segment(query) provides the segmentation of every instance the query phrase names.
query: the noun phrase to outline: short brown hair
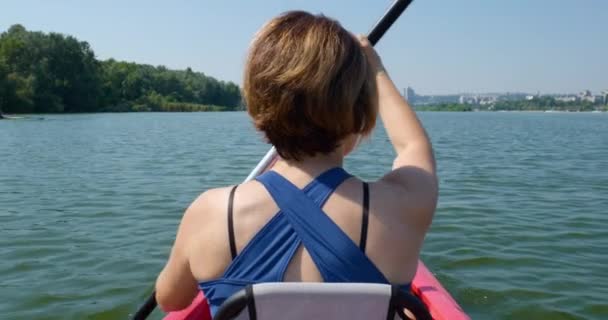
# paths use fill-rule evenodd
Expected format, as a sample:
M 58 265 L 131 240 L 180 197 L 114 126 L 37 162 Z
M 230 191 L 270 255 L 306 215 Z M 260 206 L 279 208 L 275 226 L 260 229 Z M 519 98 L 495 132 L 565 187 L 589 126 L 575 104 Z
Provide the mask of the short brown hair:
M 245 103 L 257 129 L 264 133 L 268 141 L 274 145 L 281 156 L 286 159 L 298 160 L 305 156 L 330 153 L 336 149 L 344 138 L 351 134 L 368 134 L 374 127 L 377 115 L 375 80 L 358 40 L 333 19 L 300 11 L 291 11 L 274 18 L 258 32 L 251 47 L 246 64 L 244 78 L 244 93 Z

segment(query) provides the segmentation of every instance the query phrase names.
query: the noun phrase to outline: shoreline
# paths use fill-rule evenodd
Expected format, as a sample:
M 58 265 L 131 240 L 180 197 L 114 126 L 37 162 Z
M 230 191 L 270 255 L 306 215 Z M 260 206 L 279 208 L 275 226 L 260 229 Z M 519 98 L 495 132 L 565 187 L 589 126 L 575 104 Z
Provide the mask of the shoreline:
M 22 118 L 22 116 L 33 115 L 68 115 L 91 114 L 124 114 L 147 113 L 218 113 L 241 112 L 247 112 L 247 110 L 199 110 L 195 111 L 106 111 L 84 112 L 59 112 L 23 113 L 17 113 L 3 114 L 0 120 L 12 120 Z M 423 110 L 414 108 L 414 112 L 439 112 L 462 113 L 478 113 L 482 112 L 489 113 L 596 113 L 600 114 L 604 113 L 608 113 L 608 110 L 587 110 L 583 111 L 571 110 Z
M 99 114 L 126 114 L 149 113 L 160 113 L 158 114 L 167 113 L 218 113 L 241 112 L 246 112 L 246 110 L 207 110 L 203 111 L 106 111 L 84 112 L 70 112 L 36 113 L 11 113 L 10 115 L 4 114 L 4 118 L 0 118 L 0 120 L 7 119 L 11 118 L 11 116 L 16 116 L 18 117 L 30 115 L 76 115 Z

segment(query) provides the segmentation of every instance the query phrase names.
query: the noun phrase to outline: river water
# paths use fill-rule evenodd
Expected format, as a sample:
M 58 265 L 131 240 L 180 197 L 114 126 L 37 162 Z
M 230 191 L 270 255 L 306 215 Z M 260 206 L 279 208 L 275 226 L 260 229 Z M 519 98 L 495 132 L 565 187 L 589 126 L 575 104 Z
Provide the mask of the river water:
M 126 114 L 45 115 L 44 121 L 0 121 L 0 319 L 123 319 L 133 312 L 149 293 L 156 276 L 165 262 L 182 212 L 197 195 L 208 188 L 237 183 L 245 177 L 268 148 L 253 129 L 245 113 L 184 113 L 170 114 L 140 113 Z M 423 250 L 423 261 L 474 319 L 608 319 L 608 114 L 570 113 L 420 113 L 421 118 L 435 144 L 441 187 L 437 213 Z M 377 178 L 390 167 L 393 154 L 385 133 L 380 128 L 347 161 L 346 168 L 366 179 Z

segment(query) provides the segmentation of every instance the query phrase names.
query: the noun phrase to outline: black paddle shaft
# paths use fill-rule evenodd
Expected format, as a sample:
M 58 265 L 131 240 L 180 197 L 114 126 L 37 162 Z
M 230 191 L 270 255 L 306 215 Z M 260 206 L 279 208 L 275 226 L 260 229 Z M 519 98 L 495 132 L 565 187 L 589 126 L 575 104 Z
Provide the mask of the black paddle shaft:
M 382 37 L 386 32 L 394 23 L 413 1 L 414 0 L 396 0 L 377 23 L 374 26 L 368 36 L 368 39 L 372 45 L 376 45 L 377 43 Z
M 377 23 L 374 26 L 368 36 L 368 39 L 372 45 L 375 45 L 406 9 L 414 0 L 396 0 Z M 155 291 L 151 295 L 133 316 L 132 320 L 144 320 L 153 312 L 157 305 L 157 302 L 155 298 Z
M 157 303 L 155 295 L 155 291 L 152 292 L 152 293 L 145 302 L 132 317 L 133 320 L 144 320 L 153 312 L 157 305 Z

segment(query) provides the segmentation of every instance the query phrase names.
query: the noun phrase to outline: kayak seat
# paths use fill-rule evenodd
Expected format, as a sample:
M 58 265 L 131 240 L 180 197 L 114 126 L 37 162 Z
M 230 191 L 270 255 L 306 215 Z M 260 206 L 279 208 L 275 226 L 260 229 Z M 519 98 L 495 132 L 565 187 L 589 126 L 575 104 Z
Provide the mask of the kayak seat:
M 317 319 L 348 320 L 379 320 L 408 319 L 403 311 L 405 307 L 419 320 L 432 320 L 431 316 L 424 305 L 415 297 L 400 290 L 398 286 L 394 286 L 383 284 L 357 283 L 268 283 L 251 285 L 239 291 L 223 303 L 213 320 L 275 320 L 280 319 L 303 320 Z

